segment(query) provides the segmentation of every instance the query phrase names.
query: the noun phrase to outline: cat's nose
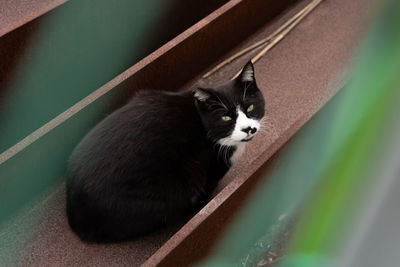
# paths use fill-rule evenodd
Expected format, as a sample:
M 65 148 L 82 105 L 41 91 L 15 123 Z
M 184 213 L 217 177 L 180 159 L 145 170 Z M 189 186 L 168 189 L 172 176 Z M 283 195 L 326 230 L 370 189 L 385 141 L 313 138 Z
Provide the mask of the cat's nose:
M 241 129 L 242 131 L 248 134 L 254 134 L 257 130 L 257 128 L 253 127 L 249 127 Z

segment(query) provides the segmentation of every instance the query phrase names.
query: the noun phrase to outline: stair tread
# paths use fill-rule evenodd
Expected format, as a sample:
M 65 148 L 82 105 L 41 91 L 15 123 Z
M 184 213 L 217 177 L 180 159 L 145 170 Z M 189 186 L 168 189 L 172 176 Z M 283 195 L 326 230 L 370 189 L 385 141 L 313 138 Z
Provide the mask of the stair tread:
M 67 1 L 68 0 L 2 0 L 0 3 L 0 37 L 13 30 L 38 17 Z
M 256 64 L 256 80 L 266 99 L 266 117 L 270 128 L 268 132 L 260 133 L 249 146 L 243 158 L 224 178 L 219 187 L 219 191 L 233 181 L 241 179 L 246 175 L 243 170 L 251 170 L 252 161 L 264 153 L 280 138 L 288 138 L 339 90 L 346 81 L 346 67 L 362 31 L 367 14 L 363 8 L 364 0 L 326 0 L 279 44 Z M 136 266 L 141 264 L 177 231 L 177 226 L 169 228 L 131 242 L 107 245 L 88 244 L 81 242 L 68 226 L 65 213 L 65 192 L 63 184 L 43 202 L 33 210 L 39 221 L 22 245 L 22 254 L 18 259 L 21 266 L 73 266 L 77 265 L 94 266 Z M 232 76 L 243 63 L 244 59 L 233 63 L 214 75 L 204 83 L 219 81 Z M 271 25 L 267 25 L 243 44 L 251 43 L 271 32 Z M 178 242 L 184 237 L 174 236 L 173 242 Z M 206 212 L 212 212 L 210 207 Z M 31 229 L 27 226 L 25 230 Z

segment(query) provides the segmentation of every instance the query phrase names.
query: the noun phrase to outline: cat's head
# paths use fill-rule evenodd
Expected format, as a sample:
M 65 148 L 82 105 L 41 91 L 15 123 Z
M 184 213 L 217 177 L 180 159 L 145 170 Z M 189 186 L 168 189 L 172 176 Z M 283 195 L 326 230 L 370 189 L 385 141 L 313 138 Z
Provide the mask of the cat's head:
M 253 64 L 249 61 L 244 67 L 239 76 L 235 79 L 224 84 L 208 88 L 197 88 L 194 92 L 195 103 L 209 139 L 218 144 L 228 146 L 233 146 L 251 140 L 260 128 L 260 121 L 263 117 L 265 112 L 264 108 L 265 102 L 263 96 L 256 83 Z

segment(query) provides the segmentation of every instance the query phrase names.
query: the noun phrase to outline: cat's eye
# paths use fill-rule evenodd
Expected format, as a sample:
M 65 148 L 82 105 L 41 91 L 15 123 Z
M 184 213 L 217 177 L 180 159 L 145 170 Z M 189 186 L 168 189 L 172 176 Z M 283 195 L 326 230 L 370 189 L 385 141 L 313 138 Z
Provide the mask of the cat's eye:
M 227 116 L 222 116 L 222 120 L 226 121 L 230 121 L 231 119 L 231 117 Z
M 251 112 L 254 108 L 254 105 L 252 104 L 247 108 L 247 112 Z

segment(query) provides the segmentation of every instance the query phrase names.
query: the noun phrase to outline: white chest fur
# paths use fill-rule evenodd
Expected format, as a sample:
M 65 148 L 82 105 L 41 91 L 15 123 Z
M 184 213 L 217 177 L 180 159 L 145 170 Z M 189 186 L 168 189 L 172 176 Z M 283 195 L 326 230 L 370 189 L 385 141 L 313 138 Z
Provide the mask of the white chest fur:
M 232 155 L 230 159 L 231 163 L 232 164 L 233 164 L 241 157 L 245 150 L 246 143 L 239 143 L 236 147 L 236 149 L 234 153 Z

